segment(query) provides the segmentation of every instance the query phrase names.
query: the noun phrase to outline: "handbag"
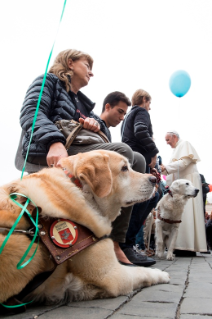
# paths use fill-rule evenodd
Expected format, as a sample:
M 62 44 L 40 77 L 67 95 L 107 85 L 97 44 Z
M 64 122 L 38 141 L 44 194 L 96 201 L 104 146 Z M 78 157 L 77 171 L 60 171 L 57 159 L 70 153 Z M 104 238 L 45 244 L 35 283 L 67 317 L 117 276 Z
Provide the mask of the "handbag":
M 55 124 L 60 131 L 65 136 L 66 140 L 65 148 L 68 150 L 71 145 L 71 144 L 78 145 L 84 145 L 102 143 L 109 143 L 109 141 L 106 135 L 101 131 L 100 131 L 96 133 L 92 131 L 85 129 L 84 129 L 82 124 L 73 120 L 60 120 L 55 122 Z

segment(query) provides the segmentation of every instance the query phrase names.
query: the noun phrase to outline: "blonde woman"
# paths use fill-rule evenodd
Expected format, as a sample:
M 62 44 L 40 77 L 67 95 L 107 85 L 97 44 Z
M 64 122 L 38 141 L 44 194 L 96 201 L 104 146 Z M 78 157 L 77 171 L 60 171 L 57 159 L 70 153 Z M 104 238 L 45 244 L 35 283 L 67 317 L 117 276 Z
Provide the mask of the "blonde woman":
M 27 160 L 26 171 L 30 173 L 35 172 L 43 167 L 50 166 L 56 166 L 60 159 L 69 155 L 74 155 L 80 152 L 86 152 L 91 150 L 100 149 L 115 151 L 127 157 L 133 169 L 144 174 L 145 168 L 145 161 L 142 155 L 133 152 L 129 146 L 123 143 L 89 144 L 91 145 L 71 145 L 67 152 L 64 145 L 66 141 L 63 135 L 54 124 L 57 121 L 63 119 L 69 120 L 73 119 L 82 123 L 86 129 L 96 132 L 101 129 L 107 136 L 110 141 L 111 139 L 110 132 L 103 120 L 93 113 L 94 103 L 79 90 L 87 85 L 93 75 L 92 70 L 93 60 L 88 54 L 72 49 L 63 51 L 59 53 L 54 62 L 47 75 L 45 84 L 33 135 L 29 151 L 29 155 Z M 22 129 L 22 133 L 15 161 L 16 167 L 22 171 L 24 161 L 29 143 L 33 119 L 43 79 L 43 75 L 35 79 L 27 91 L 21 112 L 20 121 Z M 132 207 L 128 207 L 122 209 L 122 214 L 118 217 L 114 223 L 111 237 L 114 241 L 115 252 L 120 262 L 131 265 L 119 246 L 119 242 L 124 242 L 130 218 Z M 144 258 L 137 256 L 138 261 L 142 267 Z M 144 260 L 148 266 L 148 260 Z

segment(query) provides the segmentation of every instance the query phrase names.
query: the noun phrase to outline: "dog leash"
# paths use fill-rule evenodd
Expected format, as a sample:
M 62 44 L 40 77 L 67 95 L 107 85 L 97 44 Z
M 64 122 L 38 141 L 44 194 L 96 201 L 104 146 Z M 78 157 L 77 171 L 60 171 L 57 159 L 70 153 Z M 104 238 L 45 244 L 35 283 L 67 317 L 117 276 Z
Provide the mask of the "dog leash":
M 161 180 L 161 176 L 159 172 L 158 173 L 157 169 L 153 168 L 153 170 L 151 167 L 150 171 L 150 175 L 151 174 L 156 177 L 156 183 L 159 184 Z
M 168 193 L 172 198 L 173 196 L 173 195 L 170 189 L 169 190 L 169 186 L 166 186 L 165 189 L 165 194 L 167 194 Z

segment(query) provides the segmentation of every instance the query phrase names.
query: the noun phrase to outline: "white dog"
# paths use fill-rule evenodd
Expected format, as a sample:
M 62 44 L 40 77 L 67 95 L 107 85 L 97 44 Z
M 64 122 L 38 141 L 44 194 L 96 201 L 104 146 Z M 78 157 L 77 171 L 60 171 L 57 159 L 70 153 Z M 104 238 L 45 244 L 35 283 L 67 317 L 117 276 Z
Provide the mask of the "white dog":
M 183 213 L 184 207 L 188 199 L 192 197 L 196 197 L 199 191 L 199 190 L 195 188 L 189 180 L 183 179 L 179 179 L 172 183 L 169 189 L 169 193 L 162 197 L 158 204 L 156 208 L 157 212 L 156 227 L 156 255 L 160 258 L 164 258 L 164 249 L 166 246 L 168 250 L 166 260 L 173 260 L 175 256 L 174 256 L 173 252 L 175 245 L 177 237 L 179 226 L 181 222 L 181 217 Z

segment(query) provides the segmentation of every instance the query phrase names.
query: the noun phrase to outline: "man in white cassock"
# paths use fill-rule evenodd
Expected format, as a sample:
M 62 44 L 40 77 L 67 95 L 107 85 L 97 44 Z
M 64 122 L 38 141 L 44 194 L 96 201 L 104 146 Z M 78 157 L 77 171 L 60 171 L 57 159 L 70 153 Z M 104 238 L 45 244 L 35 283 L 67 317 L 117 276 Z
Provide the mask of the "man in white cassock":
M 177 239 L 175 247 L 176 250 L 198 252 L 206 252 L 207 250 L 205 228 L 202 200 L 202 188 L 200 176 L 196 164 L 200 159 L 195 149 L 188 141 L 184 141 L 180 139 L 179 134 L 175 131 L 167 132 L 165 139 L 168 145 L 170 145 L 173 149 L 172 157 L 169 165 L 161 165 L 162 174 L 167 176 L 166 182 L 169 187 L 173 181 L 177 179 L 186 179 L 191 181 L 195 187 L 199 189 L 197 197 L 188 200 L 182 216 L 182 222 L 180 225 Z

